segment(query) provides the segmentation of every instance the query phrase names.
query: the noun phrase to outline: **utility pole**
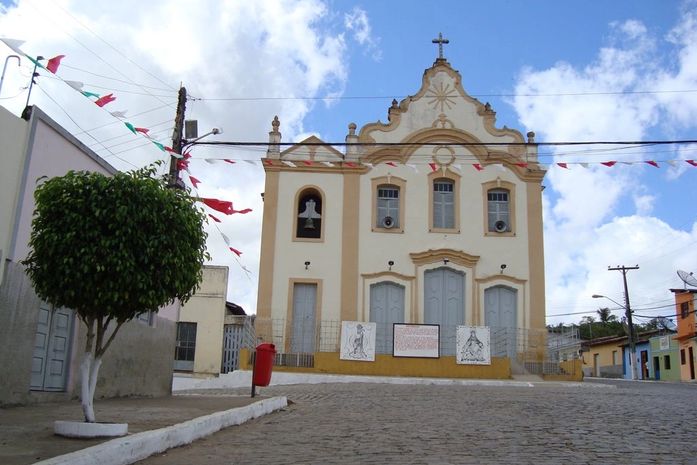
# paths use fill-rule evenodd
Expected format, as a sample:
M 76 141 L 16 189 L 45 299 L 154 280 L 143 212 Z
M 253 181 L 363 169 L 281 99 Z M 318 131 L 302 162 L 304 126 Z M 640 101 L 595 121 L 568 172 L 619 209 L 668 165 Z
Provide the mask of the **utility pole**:
M 170 161 L 169 178 L 169 187 L 178 187 L 178 179 L 179 175 L 178 162 L 181 157 L 185 112 L 187 93 L 185 87 L 181 86 L 179 90 L 178 97 L 178 101 L 174 128 L 172 138 L 172 148 L 175 153 L 171 155 Z
M 626 274 L 630 270 L 635 270 L 640 269 L 638 265 L 631 267 L 622 266 L 612 267 L 608 267 L 608 271 L 621 271 L 623 275 L 623 279 L 625 299 L 626 307 L 625 305 L 626 317 L 628 326 L 629 334 L 630 361 L 632 372 L 632 380 L 638 380 L 636 352 L 636 335 L 632 319 L 632 313 L 630 305 Z

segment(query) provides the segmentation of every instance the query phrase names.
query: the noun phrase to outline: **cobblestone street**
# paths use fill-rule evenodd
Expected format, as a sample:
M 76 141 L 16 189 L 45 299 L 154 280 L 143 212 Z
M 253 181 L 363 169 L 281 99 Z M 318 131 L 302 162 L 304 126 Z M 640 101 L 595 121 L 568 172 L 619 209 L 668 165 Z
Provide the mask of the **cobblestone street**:
M 337 384 L 280 386 L 261 390 L 264 396 L 286 395 L 294 404 L 286 409 L 240 426 L 230 428 L 190 445 L 138 463 L 144 464 L 288 464 L 292 463 L 335 464 L 381 463 L 422 464 L 697 464 L 697 444 L 693 436 L 693 427 L 697 422 L 697 385 L 617 382 L 616 387 L 569 386 L 559 383 L 531 387 L 449 386 L 366 384 Z

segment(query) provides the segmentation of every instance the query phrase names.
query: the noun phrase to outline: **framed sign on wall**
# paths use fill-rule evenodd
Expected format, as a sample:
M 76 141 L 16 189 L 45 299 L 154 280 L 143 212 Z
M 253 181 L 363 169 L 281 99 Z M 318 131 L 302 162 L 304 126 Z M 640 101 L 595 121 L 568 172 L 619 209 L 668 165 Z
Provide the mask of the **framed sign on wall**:
M 400 357 L 440 358 L 440 326 L 427 324 L 401 324 L 395 323 L 393 326 L 393 356 Z

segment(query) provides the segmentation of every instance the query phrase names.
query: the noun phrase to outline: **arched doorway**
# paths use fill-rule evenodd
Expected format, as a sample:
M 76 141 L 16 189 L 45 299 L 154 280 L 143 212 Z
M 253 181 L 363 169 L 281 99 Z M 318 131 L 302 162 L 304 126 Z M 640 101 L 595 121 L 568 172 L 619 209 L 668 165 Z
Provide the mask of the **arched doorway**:
M 447 267 L 441 267 L 424 272 L 424 324 L 440 324 L 440 351 L 442 355 L 454 355 L 456 347 L 456 326 L 464 324 L 465 306 L 465 274 Z
M 376 353 L 388 354 L 392 353 L 393 333 L 393 323 L 404 323 L 404 313 L 405 291 L 405 287 L 391 282 L 381 282 L 370 285 L 370 321 L 376 323 Z
M 502 356 L 512 358 L 516 356 L 517 332 L 517 290 L 504 286 L 495 286 L 486 289 L 484 294 L 485 306 L 485 325 L 491 327 L 492 349 L 492 356 Z

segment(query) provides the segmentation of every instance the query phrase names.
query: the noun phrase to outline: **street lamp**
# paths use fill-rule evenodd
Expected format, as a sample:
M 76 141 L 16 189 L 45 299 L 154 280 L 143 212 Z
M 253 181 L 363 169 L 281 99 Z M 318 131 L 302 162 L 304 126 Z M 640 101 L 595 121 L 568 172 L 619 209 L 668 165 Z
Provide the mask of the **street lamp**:
M 191 140 L 181 139 L 179 141 L 179 146 L 176 151 L 176 153 L 171 153 L 170 174 L 170 186 L 175 187 L 181 187 L 184 185 L 180 183 L 179 176 L 178 160 L 184 157 L 185 149 L 193 145 L 198 141 L 210 135 L 218 135 L 224 131 L 220 128 L 214 127 L 208 132 Z
M 614 303 L 625 310 L 629 333 L 630 365 L 632 373 L 632 380 L 638 380 L 637 367 L 636 352 L 635 333 L 632 320 L 632 312 L 628 305 L 627 306 L 623 305 L 611 298 L 603 295 L 593 294 L 591 298 L 604 298 Z

